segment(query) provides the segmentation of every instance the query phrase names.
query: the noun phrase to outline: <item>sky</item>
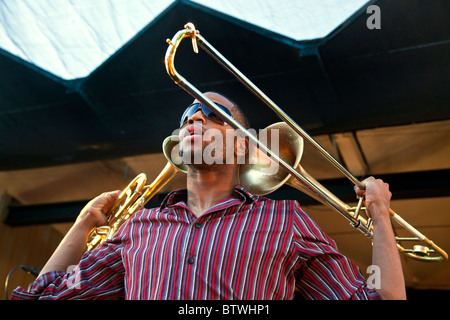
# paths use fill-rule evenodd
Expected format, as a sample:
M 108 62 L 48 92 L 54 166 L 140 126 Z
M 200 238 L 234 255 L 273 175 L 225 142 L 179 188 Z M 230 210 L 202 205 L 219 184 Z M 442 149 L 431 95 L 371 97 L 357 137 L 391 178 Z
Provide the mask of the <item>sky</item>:
M 170 0 L 2 0 L 0 4 L 0 48 L 65 80 L 69 80 L 86 77 L 99 66 L 174 2 Z M 366 0 L 195 0 L 196 3 L 298 41 L 324 38 L 369 1 Z

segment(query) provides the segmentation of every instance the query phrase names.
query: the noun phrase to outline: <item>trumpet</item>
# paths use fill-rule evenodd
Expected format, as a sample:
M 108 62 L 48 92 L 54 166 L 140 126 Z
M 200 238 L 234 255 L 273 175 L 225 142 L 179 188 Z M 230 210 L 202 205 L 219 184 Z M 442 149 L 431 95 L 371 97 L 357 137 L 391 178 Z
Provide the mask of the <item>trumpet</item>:
M 185 172 L 185 168 L 179 165 L 175 166 L 171 161 L 168 161 L 162 170 L 152 183 L 146 185 L 147 179 L 147 175 L 143 173 L 138 174 L 122 191 L 113 205 L 105 214 L 107 218 L 107 224 L 94 228 L 88 235 L 86 247 L 87 251 L 91 251 L 105 241 L 110 239 L 116 234 L 119 229 L 133 214 L 142 209 L 148 202 L 153 197 L 180 171 Z M 163 142 L 163 150 L 165 154 L 177 146 L 177 142 L 169 136 Z
M 263 102 L 276 113 L 282 122 L 276 125 L 281 132 L 292 139 L 302 142 L 290 143 L 294 149 L 299 147 L 305 140 L 327 160 L 355 185 L 361 189 L 365 189 L 364 185 L 308 134 L 290 117 L 206 40 L 195 27 L 192 23 L 187 23 L 183 29 L 178 31 L 171 39 L 167 39 L 168 46 L 165 57 L 166 70 L 170 78 L 179 86 L 192 96 L 212 110 L 235 129 L 240 131 L 264 154 L 271 160 L 276 162 L 285 173 L 284 175 L 276 174 L 271 178 L 266 174 L 265 181 L 260 173 L 261 169 L 259 162 L 252 165 L 240 165 L 239 172 L 239 182 L 252 193 L 256 195 L 267 194 L 274 191 L 285 183 L 303 192 L 319 201 L 341 215 L 350 222 L 351 226 L 363 233 L 369 239 L 373 239 L 373 227 L 371 219 L 363 216 L 364 209 L 364 198 L 361 197 L 356 207 L 351 207 L 339 199 L 307 173 L 298 163 L 302 153 L 298 150 L 291 150 L 295 155 L 292 163 L 278 155 L 259 139 L 231 117 L 177 72 L 174 61 L 177 50 L 182 40 L 186 38 L 191 38 L 194 52 L 198 53 L 199 46 L 205 51 Z M 411 233 L 412 237 L 396 237 L 397 247 L 403 254 L 412 259 L 427 262 L 437 262 L 447 260 L 448 256 L 446 252 L 407 222 L 390 208 L 391 220 L 395 221 L 402 227 Z M 402 242 L 420 242 L 409 249 L 404 247 Z M 284 150 L 290 148 L 279 148 Z M 267 129 L 272 129 L 276 126 Z

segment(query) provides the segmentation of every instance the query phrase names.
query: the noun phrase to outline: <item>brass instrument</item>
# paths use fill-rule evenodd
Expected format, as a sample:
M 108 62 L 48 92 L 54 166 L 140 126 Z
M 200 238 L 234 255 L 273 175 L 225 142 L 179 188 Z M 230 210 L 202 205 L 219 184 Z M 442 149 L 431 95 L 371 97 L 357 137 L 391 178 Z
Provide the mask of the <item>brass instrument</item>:
M 103 242 L 113 237 L 123 223 L 136 212 L 144 208 L 145 204 L 181 170 L 184 170 L 182 166 L 179 168 L 174 166 L 170 160 L 151 184 L 146 185 L 147 177 L 145 173 L 141 173 L 135 177 L 121 193 L 113 206 L 105 214 L 109 224 L 92 229 L 88 237 L 87 244 L 87 251 L 91 251 Z M 163 150 L 165 154 L 168 150 L 172 150 L 175 146 L 176 141 L 168 136 L 163 143 Z
M 193 50 L 198 54 L 198 45 L 203 49 L 278 115 L 283 122 L 277 125 L 282 134 L 290 135 L 292 139 L 297 140 L 301 137 L 309 143 L 355 185 L 361 189 L 365 189 L 364 185 L 346 169 L 308 134 L 291 118 L 219 52 L 203 38 L 192 23 L 188 23 L 183 30 L 178 31 L 171 39 L 166 39 L 169 46 L 166 52 L 165 59 L 166 70 L 173 81 L 192 96 L 204 104 L 220 116 L 229 124 L 237 130 L 241 131 L 263 153 L 273 161 L 275 161 L 286 172 L 282 175 L 279 170 L 276 175 L 264 176 L 258 173 L 262 167 L 258 164 L 247 166 L 241 165 L 239 176 L 241 184 L 254 194 L 259 195 L 270 193 L 285 183 L 293 186 L 324 204 L 340 214 L 349 221 L 352 226 L 371 239 L 373 235 L 373 228 L 371 219 L 364 218 L 361 214 L 364 210 L 364 198 L 360 199 L 357 206 L 353 208 L 344 203 L 316 181 L 299 165 L 301 151 L 288 152 L 294 160 L 289 163 L 274 152 L 240 124 L 227 114 L 212 101 L 180 75 L 175 69 L 174 60 L 177 49 L 183 39 L 188 38 L 192 40 Z M 391 218 L 412 234 L 414 237 L 396 237 L 398 249 L 408 257 L 416 260 L 431 262 L 448 260 L 447 253 L 390 209 Z M 414 245 L 412 249 L 406 249 L 401 242 L 416 242 L 425 243 L 425 245 Z M 291 143 L 294 149 L 299 147 L 303 142 Z M 279 149 L 290 149 L 290 145 Z

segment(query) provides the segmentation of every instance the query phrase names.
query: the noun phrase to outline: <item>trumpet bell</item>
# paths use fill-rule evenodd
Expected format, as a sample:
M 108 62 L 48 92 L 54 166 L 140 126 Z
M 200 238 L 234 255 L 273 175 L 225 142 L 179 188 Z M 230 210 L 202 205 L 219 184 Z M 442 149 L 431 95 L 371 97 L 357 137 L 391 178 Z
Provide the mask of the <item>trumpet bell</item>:
M 280 166 L 263 151 L 258 148 L 254 143 L 249 146 L 249 155 L 247 163 L 239 166 L 238 171 L 238 181 L 246 190 L 255 195 L 266 195 L 276 190 L 289 180 L 291 175 Z M 267 127 L 258 134 L 258 140 L 265 141 L 269 149 L 282 158 L 293 167 L 298 167 L 303 153 L 303 139 L 292 129 L 284 122 L 278 122 Z
M 125 221 L 129 219 L 133 214 L 139 210 L 144 208 L 145 204 L 156 194 L 176 175 L 178 171 L 187 172 L 184 164 L 176 165 L 177 158 L 173 162 L 171 158 L 167 157 L 168 162 L 160 173 L 151 184 L 146 185 L 147 178 L 146 174 L 142 173 L 135 177 L 126 188 L 122 191 L 113 207 L 105 213 L 108 220 L 108 224 L 93 229 L 88 236 L 87 243 L 87 251 L 93 250 L 103 242 L 112 238 Z M 178 141 L 176 136 L 172 136 L 165 139 L 162 146 L 164 154 L 179 154 L 178 149 Z

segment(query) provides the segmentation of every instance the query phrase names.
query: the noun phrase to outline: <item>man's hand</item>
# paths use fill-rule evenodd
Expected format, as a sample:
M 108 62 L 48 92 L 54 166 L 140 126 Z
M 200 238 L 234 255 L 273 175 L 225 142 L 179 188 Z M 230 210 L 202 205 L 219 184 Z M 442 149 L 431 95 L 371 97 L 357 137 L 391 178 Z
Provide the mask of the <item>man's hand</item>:
M 380 179 L 375 179 L 374 177 L 370 177 L 362 181 L 362 183 L 365 187 L 365 190 L 362 190 L 356 186 L 354 187 L 357 197 L 365 197 L 365 204 L 368 215 L 373 219 L 381 218 L 387 215 L 382 214 L 389 211 L 392 194 L 389 190 L 389 185 Z
M 107 220 L 105 214 L 117 200 L 121 192 L 121 190 L 104 193 L 90 201 L 81 211 L 72 227 L 65 236 L 60 244 L 41 271 L 40 275 L 50 271 L 66 271 L 69 266 L 78 264 L 79 261 L 86 248 L 86 242 L 89 232 L 94 228 L 106 224 Z
M 91 200 L 82 210 L 78 216 L 75 224 L 82 224 L 89 229 L 92 229 L 99 226 L 107 224 L 107 219 L 106 215 L 105 215 L 108 211 L 114 204 L 117 200 L 121 192 L 120 190 L 116 190 L 118 191 L 106 192 Z

